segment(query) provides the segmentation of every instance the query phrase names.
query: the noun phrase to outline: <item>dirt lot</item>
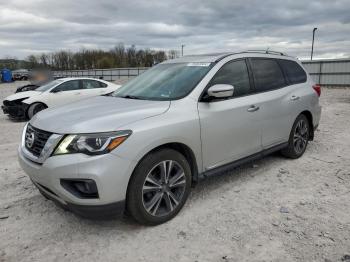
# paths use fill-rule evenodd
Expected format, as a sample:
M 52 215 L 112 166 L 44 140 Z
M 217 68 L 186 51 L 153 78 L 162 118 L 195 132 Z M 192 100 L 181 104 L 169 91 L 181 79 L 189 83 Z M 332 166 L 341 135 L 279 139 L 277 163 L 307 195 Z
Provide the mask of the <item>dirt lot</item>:
M 350 261 L 350 89 L 324 89 L 322 96 L 323 113 L 319 129 L 303 157 L 297 160 L 288 160 L 276 154 L 237 169 L 230 173 L 204 180 L 195 188 L 182 212 L 172 221 L 156 227 L 146 227 L 140 226 L 127 219 L 107 221 L 94 221 L 83 219 L 60 209 L 40 195 L 17 163 L 16 152 L 24 122 L 13 122 L 0 113 L 0 261 L 200 261 Z M 0 100 L 14 92 L 16 84 L 0 84 Z

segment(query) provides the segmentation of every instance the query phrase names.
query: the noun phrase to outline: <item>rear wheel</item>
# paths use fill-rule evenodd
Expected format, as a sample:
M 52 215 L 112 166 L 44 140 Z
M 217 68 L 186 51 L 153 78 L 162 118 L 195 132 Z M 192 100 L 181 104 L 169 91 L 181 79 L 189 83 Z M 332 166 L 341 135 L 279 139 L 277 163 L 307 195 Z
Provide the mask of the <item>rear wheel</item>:
M 30 105 L 29 109 L 28 107 L 27 115 L 30 120 L 36 113 L 37 113 L 47 108 L 43 103 L 35 103 L 31 105 Z
M 130 213 L 139 223 L 149 225 L 155 225 L 163 223 L 173 218 L 181 210 L 187 199 L 190 191 L 191 183 L 191 172 L 189 164 L 183 155 L 176 151 L 171 149 L 164 149 L 148 154 L 139 164 L 136 168 L 130 181 L 127 194 L 127 208 Z
M 298 158 L 303 155 L 306 149 L 309 140 L 310 132 L 310 128 L 308 120 L 305 115 L 301 114 L 297 118 L 294 123 L 291 131 L 289 139 L 288 146 L 280 152 L 285 156 L 291 158 Z

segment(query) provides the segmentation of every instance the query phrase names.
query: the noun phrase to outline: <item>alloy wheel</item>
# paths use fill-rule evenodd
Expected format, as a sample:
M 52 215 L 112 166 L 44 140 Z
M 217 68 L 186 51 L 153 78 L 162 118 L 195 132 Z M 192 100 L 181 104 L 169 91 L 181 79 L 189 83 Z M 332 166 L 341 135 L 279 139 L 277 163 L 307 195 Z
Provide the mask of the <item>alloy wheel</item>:
M 182 166 L 177 162 L 173 160 L 165 160 L 155 165 L 147 175 L 142 188 L 142 199 L 143 205 L 145 209 L 150 215 L 158 217 L 167 215 L 173 212 L 178 205 L 181 201 L 184 195 L 186 187 L 186 178 L 184 170 Z
M 308 131 L 308 127 L 306 122 L 302 119 L 297 123 L 295 130 L 293 138 L 293 143 L 295 151 L 299 154 L 303 152 L 305 150 L 307 143 L 309 134 Z

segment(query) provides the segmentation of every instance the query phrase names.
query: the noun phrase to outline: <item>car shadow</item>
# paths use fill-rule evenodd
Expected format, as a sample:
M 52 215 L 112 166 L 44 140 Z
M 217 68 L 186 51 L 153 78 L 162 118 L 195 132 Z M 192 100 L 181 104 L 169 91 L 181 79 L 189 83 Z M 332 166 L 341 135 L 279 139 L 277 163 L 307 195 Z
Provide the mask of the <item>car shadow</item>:
M 8 117 L 3 119 L 7 122 L 18 123 L 24 123 L 29 121 L 25 119 L 19 119 Z

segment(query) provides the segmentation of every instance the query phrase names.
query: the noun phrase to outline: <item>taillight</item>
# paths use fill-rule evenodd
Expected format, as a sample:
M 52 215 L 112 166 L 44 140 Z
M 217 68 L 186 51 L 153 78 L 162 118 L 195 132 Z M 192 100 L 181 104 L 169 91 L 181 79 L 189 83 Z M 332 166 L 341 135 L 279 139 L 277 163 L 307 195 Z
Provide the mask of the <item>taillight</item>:
M 321 93 L 321 86 L 317 84 L 315 84 L 314 86 L 313 84 L 313 88 L 319 97 L 320 97 Z

